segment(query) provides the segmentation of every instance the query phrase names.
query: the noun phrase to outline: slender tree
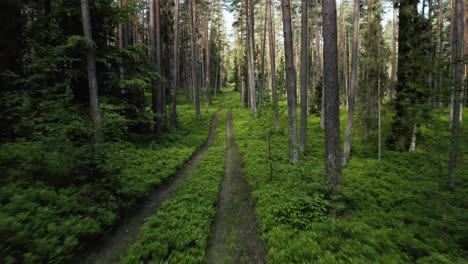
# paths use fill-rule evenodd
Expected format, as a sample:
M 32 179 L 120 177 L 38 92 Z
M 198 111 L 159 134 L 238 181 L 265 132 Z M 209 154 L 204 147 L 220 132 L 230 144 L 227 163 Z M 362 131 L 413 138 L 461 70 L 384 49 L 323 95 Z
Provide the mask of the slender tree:
M 178 80 L 179 64 L 178 60 L 179 60 L 179 24 L 179 0 L 175 0 L 175 18 L 174 25 L 175 23 L 174 40 L 174 47 L 173 54 L 174 52 L 173 70 L 172 93 L 172 124 L 174 128 L 177 128 L 177 90 Z
M 81 6 L 82 20 L 84 36 L 88 39 L 87 60 L 87 70 L 89 91 L 89 95 L 91 115 L 92 119 L 94 123 L 95 131 L 95 139 L 98 144 L 101 140 L 102 142 L 101 127 L 102 127 L 100 113 L 98 97 L 98 87 L 96 73 L 96 47 L 93 41 L 91 20 L 90 9 L 88 0 L 81 0 Z
M 343 165 L 346 165 L 349 161 L 351 148 L 353 119 L 354 115 L 356 96 L 356 92 L 358 88 L 358 61 L 359 43 L 360 21 L 360 11 L 359 0 L 355 0 L 354 11 L 354 33 L 353 37 L 352 58 L 352 65 L 351 86 L 349 94 L 348 105 L 348 118 L 346 128 L 346 134 L 345 139 L 343 161 Z
M 341 187 L 341 170 L 340 147 L 339 97 L 338 76 L 337 34 L 337 27 L 336 4 L 335 0 L 323 0 L 322 5 L 324 53 L 324 83 L 325 91 L 324 95 L 325 125 L 325 158 L 326 182 L 332 193 L 338 192 Z
M 199 84 L 197 76 L 197 69 L 196 46 L 197 48 L 196 39 L 197 38 L 196 31 L 195 2 L 195 0 L 189 0 L 190 21 L 191 37 L 191 45 L 192 67 L 192 82 L 194 97 L 194 102 L 196 110 L 196 117 L 199 121 L 201 118 L 200 104 L 199 95 Z
M 308 112 L 307 102 L 308 94 L 307 96 L 308 88 L 308 33 L 308 0 L 302 0 L 301 11 L 301 58 L 300 93 L 301 103 L 300 122 L 300 145 L 299 147 L 301 151 L 306 151 L 307 145 L 307 110 Z
M 264 98 L 265 80 L 265 60 L 266 40 L 267 26 L 268 8 L 265 6 L 264 22 L 263 29 L 261 47 L 261 66 L 260 81 L 259 98 L 258 102 L 259 108 L 261 108 L 263 103 Z
M 456 167 L 459 141 L 460 115 L 460 95 L 463 85 L 463 44 L 464 24 L 466 23 L 463 19 L 462 13 L 463 7 L 463 0 L 455 0 L 455 18 L 453 22 L 455 22 L 454 29 L 455 32 L 453 40 L 454 48 L 453 47 L 455 61 L 454 62 L 454 84 L 452 94 L 453 92 L 453 112 L 452 121 L 453 119 L 452 127 L 451 148 L 448 166 L 449 174 L 449 188 L 453 190 L 456 185 L 455 179 L 456 177 Z
M 255 79 L 254 55 L 255 44 L 254 43 L 254 7 L 253 0 L 246 0 L 247 11 L 247 29 L 248 39 L 247 37 L 248 43 L 248 75 L 249 97 L 249 101 L 250 107 L 256 114 L 256 102 Z
M 296 75 L 294 66 L 293 47 L 293 35 L 291 21 L 291 9 L 289 0 L 281 0 L 282 13 L 283 19 L 284 42 L 286 73 L 287 91 L 288 113 L 289 154 L 289 161 L 296 164 L 299 160 L 297 134 L 296 99 Z
M 270 63 L 271 79 L 272 95 L 274 114 L 274 125 L 276 130 L 279 130 L 279 111 L 278 102 L 277 89 L 276 66 L 276 53 L 275 28 L 273 22 L 275 18 L 274 8 L 272 0 L 267 0 L 267 3 L 269 11 L 268 23 L 269 33 L 269 41 Z

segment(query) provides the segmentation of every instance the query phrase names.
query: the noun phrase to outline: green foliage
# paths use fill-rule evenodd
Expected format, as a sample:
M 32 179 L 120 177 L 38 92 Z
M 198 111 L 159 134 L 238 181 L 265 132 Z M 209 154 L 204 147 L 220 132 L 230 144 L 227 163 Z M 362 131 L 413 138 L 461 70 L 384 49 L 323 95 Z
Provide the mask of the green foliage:
M 423 127 L 419 151 L 411 153 L 384 152 L 383 161 L 376 161 L 376 148 L 359 137 L 354 142 L 351 163 L 344 168 L 342 193 L 330 198 L 324 186 L 324 140 L 318 117 L 311 117 L 309 121 L 311 130 L 309 141 L 313 148 L 302 158 L 300 166 L 288 164 L 287 137 L 283 135 L 273 136 L 274 178 L 269 178 L 268 148 L 261 122 L 254 121 L 249 112 L 239 107 L 234 107 L 234 130 L 236 142 L 243 156 L 245 174 L 251 189 L 262 234 L 262 238 L 266 245 L 268 262 L 275 263 L 465 263 L 468 258 L 467 245 L 468 230 L 465 223 L 468 219 L 466 211 L 468 183 L 466 162 L 460 162 L 457 191 L 451 192 L 446 189 L 446 168 L 450 135 L 446 128 L 446 113 L 434 115 L 431 128 Z M 468 141 L 467 126 L 462 126 L 461 142 Z M 282 115 L 281 126 L 286 127 L 287 117 Z M 390 117 L 384 117 L 385 127 L 389 126 Z M 468 154 L 465 149 L 462 155 Z
M 194 111 L 190 109 L 182 109 L 179 113 L 181 127 L 177 131 L 163 136 L 155 141 L 146 136 L 144 148 L 129 142 L 110 142 L 97 146 L 81 143 L 73 138 L 78 135 L 75 130 L 84 124 L 78 120 L 75 124 L 64 125 L 59 123 L 48 122 L 46 126 L 48 134 L 37 136 L 37 140 L 21 141 L 0 145 L 0 170 L 2 174 L 0 181 L 0 237 L 6 238 L 0 242 L 0 260 L 4 263 L 64 263 L 84 242 L 91 241 L 110 229 L 122 213 L 134 206 L 136 201 L 145 197 L 159 184 L 175 173 L 206 139 L 211 120 L 209 116 L 217 107 L 212 107 L 202 121 L 193 120 Z M 109 138 L 121 138 L 122 134 L 117 135 L 108 133 L 124 133 L 124 118 L 111 112 L 117 110 L 110 107 L 104 107 L 104 130 Z
M 124 259 L 122 263 L 205 263 L 205 253 L 210 233 L 210 227 L 216 213 L 216 205 L 221 184 L 224 174 L 224 162 L 226 149 L 225 132 L 226 110 L 219 112 L 218 119 L 218 126 L 215 141 L 209 149 L 197 167 L 191 174 L 176 190 L 173 197 L 164 203 L 155 215 L 143 226 L 139 240 L 133 245 L 128 255 Z

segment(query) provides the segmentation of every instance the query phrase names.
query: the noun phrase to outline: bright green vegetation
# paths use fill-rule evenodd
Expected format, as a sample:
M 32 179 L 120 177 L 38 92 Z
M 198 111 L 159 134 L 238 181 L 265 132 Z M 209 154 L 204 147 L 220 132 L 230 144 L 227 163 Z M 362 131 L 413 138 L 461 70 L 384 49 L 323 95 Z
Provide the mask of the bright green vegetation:
M 137 135 L 99 145 L 81 144 L 71 140 L 62 140 L 68 129 L 75 133 L 80 123 L 72 123 L 54 134 L 35 141 L 18 141 L 14 143 L 8 143 L 0 145 L 0 238 L 0 262 L 5 263 L 21 262 L 26 263 L 62 263 L 72 255 L 84 242 L 91 241 L 107 231 L 138 201 L 150 194 L 155 187 L 170 176 L 190 158 L 198 147 L 207 139 L 212 115 L 219 107 L 220 103 L 216 102 L 204 113 L 202 121 L 196 121 L 194 109 L 184 106 L 179 107 L 180 129 L 156 138 L 150 135 Z M 55 125 L 50 121 L 49 126 Z
M 195 171 L 177 188 L 173 197 L 164 203 L 158 211 L 143 227 L 139 239 L 132 247 L 129 254 L 122 262 L 131 264 L 152 262 L 150 263 L 203 263 L 205 259 L 205 254 L 212 222 L 216 214 L 216 205 L 224 173 L 224 164 L 226 148 L 225 134 L 226 130 L 226 109 L 218 114 L 218 124 L 214 142 L 200 162 Z
M 319 118 L 314 116 L 309 117 L 309 153 L 302 157 L 299 165 L 288 164 L 287 117 L 284 113 L 281 118 L 281 131 L 272 136 L 273 178 L 270 177 L 268 146 L 268 132 L 271 128 L 271 112 L 263 110 L 255 121 L 250 113 L 238 104 L 233 108 L 235 140 L 243 156 L 246 177 L 250 186 L 267 252 L 268 263 L 466 263 L 468 259 L 468 163 L 462 159 L 468 155 L 468 148 L 460 148 L 463 153 L 459 163 L 457 189 L 453 192 L 447 190 L 447 162 L 450 133 L 447 128 L 447 113 L 440 114 L 434 113 L 431 126 L 422 128 L 417 152 L 405 153 L 385 151 L 381 162 L 376 159 L 376 143 L 361 140 L 361 132 L 357 127 L 353 144 L 352 162 L 344 168 L 342 194 L 329 198 L 324 182 L 324 137 L 319 125 Z M 463 123 L 460 141 L 461 146 L 468 145 L 468 127 Z M 385 120 L 384 129 L 388 129 L 389 120 Z M 342 115 L 342 126 L 346 120 Z

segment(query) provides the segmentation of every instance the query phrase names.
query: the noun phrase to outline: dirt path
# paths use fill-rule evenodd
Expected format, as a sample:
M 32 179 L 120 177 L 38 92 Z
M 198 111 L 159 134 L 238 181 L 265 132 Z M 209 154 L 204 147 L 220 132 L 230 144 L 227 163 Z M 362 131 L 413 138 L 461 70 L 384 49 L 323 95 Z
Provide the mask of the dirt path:
M 90 252 L 86 258 L 80 259 L 76 259 L 72 262 L 89 264 L 94 263 L 99 264 L 114 263 L 118 263 L 120 258 L 127 253 L 129 248 L 138 238 L 140 229 L 143 225 L 160 207 L 164 201 L 171 198 L 176 188 L 196 167 L 214 140 L 217 123 L 217 119 L 219 111 L 217 111 L 212 118 L 208 139 L 196 152 L 190 160 L 173 176 L 162 185 L 155 190 L 153 195 L 143 202 L 139 208 L 129 214 L 130 216 L 122 221 L 116 229 L 104 239 L 95 243 L 95 250 Z M 224 109 L 224 103 L 221 109 Z
M 225 165 L 225 174 L 221 189 L 217 214 L 212 229 L 207 251 L 208 263 L 266 263 L 264 248 L 259 237 L 259 229 L 256 221 L 254 209 L 250 196 L 250 192 L 247 184 L 244 179 L 242 164 L 242 157 L 234 142 L 233 132 L 232 109 L 228 112 L 227 131 L 227 151 Z

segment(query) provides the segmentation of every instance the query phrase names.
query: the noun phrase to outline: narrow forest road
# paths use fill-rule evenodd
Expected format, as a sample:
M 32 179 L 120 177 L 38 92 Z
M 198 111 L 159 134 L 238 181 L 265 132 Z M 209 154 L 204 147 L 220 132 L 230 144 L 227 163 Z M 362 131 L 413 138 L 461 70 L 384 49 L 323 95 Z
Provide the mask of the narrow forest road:
M 250 197 L 250 192 L 244 177 L 242 166 L 242 157 L 234 141 L 233 132 L 232 101 L 231 95 L 231 106 L 228 114 L 226 138 L 227 142 L 227 150 L 225 164 L 225 174 L 220 193 L 217 214 L 211 232 L 207 252 L 208 263 L 266 263 L 264 248 L 259 236 L 259 230 L 255 215 L 253 204 Z
M 218 114 L 224 107 L 224 100 L 221 108 L 213 114 L 208 139 L 196 152 L 188 162 L 173 176 L 166 181 L 166 183 L 157 188 L 151 196 L 147 200 L 143 202 L 139 208 L 132 212 L 130 212 L 130 216 L 122 221 L 109 235 L 94 244 L 95 248 L 90 250 L 91 252 L 84 258 L 80 259 L 76 258 L 74 262 L 78 263 L 95 264 L 119 263 L 120 258 L 127 253 L 130 247 L 138 238 L 142 226 L 149 218 L 157 212 L 163 202 L 171 198 L 176 188 L 183 182 L 185 178 L 191 174 L 207 151 L 209 147 L 213 143 L 216 133 Z

